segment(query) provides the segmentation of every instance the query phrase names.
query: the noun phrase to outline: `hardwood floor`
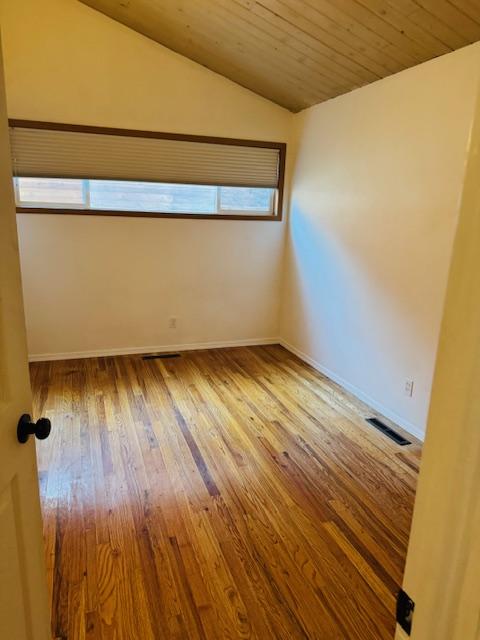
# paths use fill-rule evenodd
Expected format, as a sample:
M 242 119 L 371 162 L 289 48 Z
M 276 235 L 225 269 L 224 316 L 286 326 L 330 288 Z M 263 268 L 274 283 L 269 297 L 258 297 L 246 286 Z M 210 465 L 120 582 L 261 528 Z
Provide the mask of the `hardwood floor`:
M 118 640 L 249 638 L 258 639 L 376 640 L 393 638 L 395 597 L 403 572 L 420 452 L 418 444 L 401 448 L 363 421 L 366 415 L 378 415 L 278 345 L 182 353 L 181 358 L 144 360 L 140 355 L 33 364 L 31 368 L 35 416 L 50 416 L 53 425 L 50 439 L 37 443 L 54 638 Z

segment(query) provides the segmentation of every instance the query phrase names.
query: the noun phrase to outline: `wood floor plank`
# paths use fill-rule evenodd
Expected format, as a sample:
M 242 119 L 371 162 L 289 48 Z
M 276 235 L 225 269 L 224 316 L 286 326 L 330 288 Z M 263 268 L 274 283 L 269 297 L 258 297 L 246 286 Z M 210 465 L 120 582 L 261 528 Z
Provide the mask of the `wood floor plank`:
M 35 416 L 46 415 L 53 423 L 51 437 L 37 446 L 49 589 L 51 594 L 53 638 L 88 640 L 189 640 L 244 639 L 385 640 L 393 638 L 395 596 L 402 579 L 421 449 L 418 441 L 401 448 L 365 423 L 364 417 L 378 414 L 278 345 L 182 353 L 180 358 L 146 360 L 137 355 L 31 364 Z

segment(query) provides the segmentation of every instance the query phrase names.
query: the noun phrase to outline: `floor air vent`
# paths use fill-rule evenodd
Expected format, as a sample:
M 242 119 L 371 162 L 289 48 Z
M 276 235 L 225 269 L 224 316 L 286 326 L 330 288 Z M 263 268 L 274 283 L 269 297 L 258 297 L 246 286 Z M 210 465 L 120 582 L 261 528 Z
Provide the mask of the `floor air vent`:
M 166 353 L 162 354 L 151 354 L 143 356 L 143 360 L 164 359 L 179 358 L 181 354 L 177 353 Z
M 383 433 L 399 445 L 404 446 L 412 443 L 406 439 L 402 436 L 389 427 L 376 417 L 371 418 L 366 418 L 366 421 Z

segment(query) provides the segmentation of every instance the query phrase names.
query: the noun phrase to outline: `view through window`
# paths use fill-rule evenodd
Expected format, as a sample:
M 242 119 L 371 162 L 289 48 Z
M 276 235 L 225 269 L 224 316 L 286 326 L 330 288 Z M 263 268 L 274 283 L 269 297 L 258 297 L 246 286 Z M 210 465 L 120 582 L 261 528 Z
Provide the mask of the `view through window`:
M 255 187 L 233 187 L 127 181 L 18 177 L 14 179 L 17 206 L 27 208 L 104 210 L 158 213 L 213 214 L 272 215 L 274 210 L 274 199 L 275 189 Z

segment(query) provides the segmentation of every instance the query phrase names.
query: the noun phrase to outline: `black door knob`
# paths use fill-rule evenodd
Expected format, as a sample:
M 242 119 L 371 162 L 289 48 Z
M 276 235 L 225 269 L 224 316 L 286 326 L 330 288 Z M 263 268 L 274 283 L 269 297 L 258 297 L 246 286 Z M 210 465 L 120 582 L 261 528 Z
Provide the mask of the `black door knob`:
M 31 421 L 31 416 L 27 414 L 23 414 L 20 419 L 17 426 L 17 438 L 20 443 L 26 443 L 30 435 L 35 435 L 36 438 L 41 440 L 45 439 L 49 436 L 51 429 L 51 423 L 49 419 L 45 418 L 41 418 L 35 423 Z

